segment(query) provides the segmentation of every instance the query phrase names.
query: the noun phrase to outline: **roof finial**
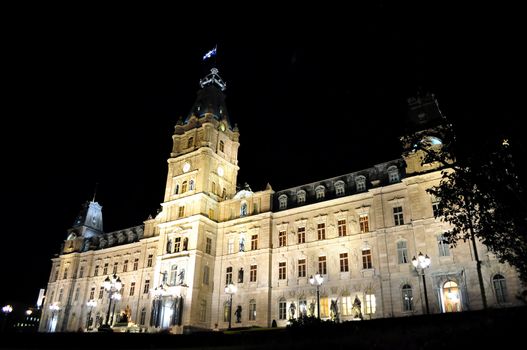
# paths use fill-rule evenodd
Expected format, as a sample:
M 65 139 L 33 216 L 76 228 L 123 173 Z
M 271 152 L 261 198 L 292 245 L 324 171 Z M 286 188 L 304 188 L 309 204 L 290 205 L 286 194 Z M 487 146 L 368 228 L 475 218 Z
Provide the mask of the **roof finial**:
M 93 197 L 92 202 L 95 202 L 96 195 L 98 186 L 99 183 L 97 181 L 95 185 L 94 193 Z

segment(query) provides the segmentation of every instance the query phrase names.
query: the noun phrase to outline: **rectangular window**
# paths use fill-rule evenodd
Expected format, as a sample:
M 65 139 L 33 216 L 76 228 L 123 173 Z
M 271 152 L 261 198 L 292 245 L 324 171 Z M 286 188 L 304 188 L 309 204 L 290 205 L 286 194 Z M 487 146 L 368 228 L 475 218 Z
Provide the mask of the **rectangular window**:
M 341 304 L 340 311 L 342 316 L 348 316 L 352 315 L 352 303 L 351 296 L 342 296 L 340 300 L 341 300 Z
M 133 296 L 135 291 L 136 282 L 131 282 L 130 286 L 129 295 L 129 296 Z
M 403 210 L 404 209 L 400 206 L 396 207 L 393 207 L 394 222 L 396 226 L 403 225 L 404 225 Z
M 251 300 L 249 304 L 249 320 L 251 321 L 255 321 L 256 319 L 256 302 L 253 300 Z
M 286 278 L 286 262 L 279 262 L 279 269 L 278 274 L 279 280 L 285 280 Z
M 402 295 L 403 311 L 406 312 L 413 311 L 413 293 L 411 287 L 408 285 L 404 285 L 402 289 Z
M 118 270 L 117 272 L 118 268 L 118 262 L 115 262 L 113 268 L 113 274 L 117 274 Z
M 170 278 L 170 285 L 175 286 L 177 282 L 177 265 L 173 264 L 171 267 Z
M 362 250 L 363 269 L 371 269 L 372 267 L 372 261 L 371 250 L 369 249 Z
M 102 299 L 104 294 L 104 288 L 102 285 L 99 290 L 99 292 L 98 299 Z
M 349 270 L 348 258 L 348 254 L 346 253 L 341 253 L 340 256 L 340 272 L 348 272 Z
M 125 260 L 123 264 L 123 272 L 122 270 L 123 274 L 125 271 L 126 273 L 128 269 L 128 265 L 129 261 L 127 260 Z
M 208 237 L 206 239 L 206 245 L 205 250 L 206 254 L 211 254 L 212 244 L 212 239 Z
M 63 275 L 63 279 L 67 279 L 68 275 L 68 268 L 65 268 L 64 271 Z
M 175 253 L 179 252 L 181 248 L 181 237 L 177 237 L 175 238 L 174 251 Z
M 147 267 L 152 267 L 153 261 L 153 254 L 149 254 L 148 256 L 147 263 Z
M 317 228 L 318 240 L 324 240 L 325 238 L 325 223 L 319 223 L 318 225 L 317 223 Z
M 75 292 L 74 301 L 77 301 L 80 293 L 80 288 L 77 288 Z
M 134 260 L 133 270 L 135 271 L 138 270 L 138 266 L 139 260 L 140 259 L 136 258 Z
M 199 318 L 200 322 L 205 322 L 206 320 L 206 310 L 207 306 L 206 304 L 206 300 L 201 300 L 200 303 L 199 314 Z
M 376 299 L 374 294 L 366 294 L 365 296 L 365 300 L 366 304 L 365 311 L 366 314 L 374 314 L 376 310 Z
M 346 220 L 338 220 L 337 225 L 338 223 L 338 233 L 339 237 L 343 237 L 347 235 L 346 222 Z
M 251 240 L 251 250 L 257 250 L 258 248 L 258 235 L 252 235 Z
M 84 272 L 84 266 L 80 266 L 79 271 L 79 278 L 83 278 Z
M 227 267 L 226 270 L 226 285 L 232 284 L 232 274 L 233 268 L 231 267 Z
M 234 240 L 232 237 L 230 240 L 229 238 L 227 250 L 228 254 L 230 254 L 234 253 Z
M 59 272 L 58 268 L 55 270 L 54 277 L 53 281 L 57 281 L 58 279 Z M 97 265 L 95 272 L 95 276 L 97 276 L 98 271 L 98 267 Z
M 149 292 L 150 286 L 150 280 L 145 280 L 145 283 L 143 293 L 146 294 Z
M 407 246 L 407 242 L 405 241 L 400 241 L 398 242 L 397 243 L 397 249 L 398 263 L 401 264 L 405 264 L 409 262 L 408 257 Z
M 439 202 L 433 202 L 432 205 L 433 213 L 434 217 L 438 217 L 440 212 L 439 209 Z
M 216 183 L 214 182 L 212 182 L 211 187 L 211 191 L 214 195 L 216 192 Z
M 318 272 L 323 275 L 327 274 L 327 267 L 326 260 L 326 256 L 320 256 L 318 259 Z
M 286 231 L 280 231 L 279 234 L 279 247 L 283 247 L 286 246 Z
M 369 220 L 368 215 L 360 215 L 359 220 L 360 232 L 363 233 L 369 232 Z
M 327 297 L 320 297 L 320 313 L 321 317 L 328 317 L 329 315 L 329 298 Z
M 250 282 L 256 282 L 257 278 L 257 265 L 251 265 L 250 268 Z
M 285 320 L 286 318 L 286 302 L 285 300 L 281 300 L 279 303 L 279 319 L 281 320 Z
M 146 308 L 143 307 L 141 311 L 140 319 L 140 323 L 141 325 L 145 325 L 146 319 Z
M 92 287 L 90 291 L 90 295 L 89 299 L 92 300 L 94 299 L 95 287 Z
M 449 249 L 449 245 L 447 240 L 443 235 L 439 235 L 438 237 L 437 235 L 437 239 L 439 254 L 440 257 L 445 256 L 449 256 L 450 254 Z
M 106 263 L 105 262 L 103 269 L 103 275 L 107 275 L 108 273 L 108 265 L 110 264 Z
M 306 243 L 305 242 L 305 227 L 299 227 L 298 230 L 298 244 Z
M 209 283 L 209 276 L 210 270 L 209 266 L 204 266 L 203 271 L 203 283 L 204 285 L 208 285 Z
M 184 217 L 185 213 L 185 208 L 184 206 L 180 206 L 178 209 L 178 218 L 180 218 Z
M 298 277 L 306 277 L 306 259 L 299 259 L 298 262 Z

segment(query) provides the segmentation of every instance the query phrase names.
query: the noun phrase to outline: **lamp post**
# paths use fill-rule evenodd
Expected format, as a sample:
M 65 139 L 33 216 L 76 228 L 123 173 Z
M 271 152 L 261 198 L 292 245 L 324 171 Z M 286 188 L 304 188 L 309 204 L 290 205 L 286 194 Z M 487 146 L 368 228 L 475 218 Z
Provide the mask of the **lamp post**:
M 111 279 L 109 276 L 104 280 L 103 285 L 104 289 L 109 293 L 109 302 L 105 325 L 100 327 L 107 331 L 110 327 L 109 320 L 110 322 L 110 312 L 111 308 L 112 300 L 116 300 L 120 299 L 120 293 L 118 299 L 113 295 L 120 291 L 122 287 L 122 283 L 119 277 L 114 273 Z
M 51 310 L 51 315 L 52 315 L 50 323 L 50 327 L 49 331 L 52 332 L 56 331 L 55 330 L 56 325 L 57 321 L 57 316 L 59 309 L 60 311 L 60 306 L 55 302 L 49 306 L 50 312 Z
M 427 292 L 425 277 L 425 272 L 424 274 L 425 269 L 429 267 L 431 263 L 431 259 L 427 255 L 423 256 L 424 255 L 420 252 L 417 258 L 414 256 L 412 260 L 412 263 L 417 272 L 421 274 L 423 282 L 424 295 L 426 310 L 426 314 L 430 314 Z
M 2 307 L 2 311 L 4 314 L 4 319 L 2 325 L 2 332 L 4 332 L 6 323 L 7 322 L 7 318 L 8 316 L 13 310 L 12 306 L 8 304 Z
M 230 296 L 229 303 L 229 314 L 228 318 L 229 322 L 228 329 L 231 329 L 232 309 L 232 303 L 233 293 L 234 295 L 237 291 L 237 288 L 234 284 L 230 283 L 225 287 L 225 293 L 229 295 Z
M 86 325 L 87 330 L 89 330 L 91 329 L 92 319 L 92 311 L 97 305 L 97 301 L 93 299 L 90 299 L 86 304 L 89 310 L 87 321 L 87 327 Z
M 322 284 L 324 279 L 322 275 L 317 272 L 315 275 L 310 277 L 309 281 L 311 285 L 315 285 L 316 286 L 317 296 L 317 317 L 320 321 L 320 293 L 319 289 Z

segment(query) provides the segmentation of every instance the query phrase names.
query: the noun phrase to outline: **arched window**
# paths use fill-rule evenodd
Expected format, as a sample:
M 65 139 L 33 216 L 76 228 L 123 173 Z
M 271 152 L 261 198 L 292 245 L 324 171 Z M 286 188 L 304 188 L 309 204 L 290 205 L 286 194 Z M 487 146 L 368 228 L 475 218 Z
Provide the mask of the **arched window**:
M 319 199 L 323 199 L 325 196 L 325 187 L 321 185 L 318 185 L 315 190 L 316 194 L 316 198 Z
M 285 194 L 283 194 L 278 197 L 279 202 L 279 209 L 286 209 L 287 207 L 287 196 Z
M 391 166 L 387 169 L 389 181 L 390 183 L 394 183 L 399 181 L 399 172 L 396 166 Z
M 193 146 L 194 142 L 194 141 L 193 137 L 189 137 L 187 145 L 187 148 L 191 148 Z
M 225 142 L 221 141 L 219 143 L 219 150 L 222 152 L 224 152 L 224 143 Z
M 496 297 L 497 304 L 501 304 L 507 302 L 506 283 L 505 278 L 500 274 L 496 274 L 493 278 L 493 286 Z
M 256 320 L 256 301 L 253 299 L 252 298 L 249 302 L 249 320 L 252 321 Z
M 402 286 L 402 295 L 403 311 L 405 312 L 412 311 L 414 310 L 413 305 L 413 295 L 412 288 L 410 285 L 406 284 Z
M 181 193 L 185 193 L 187 191 L 187 187 L 188 185 L 187 181 L 184 181 L 182 184 L 181 189 Z
M 301 190 L 297 192 L 297 203 L 300 204 L 307 202 L 306 201 L 306 192 L 303 190 Z
M 240 208 L 240 216 L 243 217 L 248 215 L 248 206 L 246 202 L 242 202 Z
M 345 193 L 345 185 L 343 181 L 339 180 L 340 181 L 335 182 L 335 194 L 338 196 L 344 195 Z
M 195 182 L 192 178 L 189 182 L 189 190 L 191 191 L 195 189 Z
M 355 183 L 357 192 L 362 192 L 366 190 L 366 179 L 364 176 L 360 175 L 355 178 Z
M 176 183 L 175 190 L 174 189 L 174 194 L 179 194 L 179 183 Z

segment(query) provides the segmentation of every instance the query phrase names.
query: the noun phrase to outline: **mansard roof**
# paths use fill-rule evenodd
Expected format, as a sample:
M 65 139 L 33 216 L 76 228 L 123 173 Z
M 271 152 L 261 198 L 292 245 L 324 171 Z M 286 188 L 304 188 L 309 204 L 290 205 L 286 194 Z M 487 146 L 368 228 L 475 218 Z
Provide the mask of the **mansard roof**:
M 332 199 L 357 194 L 357 193 L 366 192 L 371 188 L 384 186 L 392 183 L 389 177 L 389 169 L 393 169 L 394 166 L 398 171 L 398 182 L 405 177 L 405 163 L 404 159 L 400 158 L 394 160 L 378 164 L 372 167 L 358 171 L 315 182 L 281 190 L 275 192 L 273 198 L 273 211 L 275 212 L 288 209 Z M 363 176 L 366 180 L 364 189 L 357 189 L 357 184 L 356 180 Z M 337 195 L 336 185 L 342 186 L 342 182 L 344 185 L 344 192 Z M 305 201 L 298 201 L 298 193 L 306 192 Z M 280 196 L 283 201 L 284 195 L 287 197 L 287 203 L 285 207 L 281 206 L 279 202 Z M 317 188 L 319 192 L 323 189 L 324 193 L 323 197 L 317 199 Z
M 111 232 L 105 233 L 85 239 L 83 244 L 82 251 L 97 250 L 117 246 L 123 245 L 131 243 L 136 242 L 143 238 L 144 234 L 144 225 L 139 225 L 132 227 L 128 228 Z

